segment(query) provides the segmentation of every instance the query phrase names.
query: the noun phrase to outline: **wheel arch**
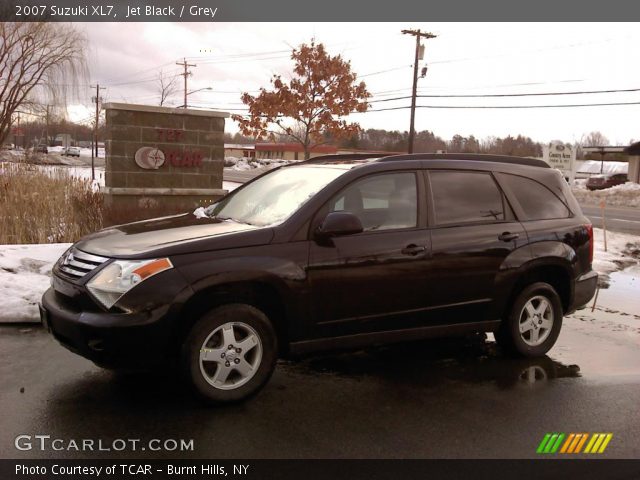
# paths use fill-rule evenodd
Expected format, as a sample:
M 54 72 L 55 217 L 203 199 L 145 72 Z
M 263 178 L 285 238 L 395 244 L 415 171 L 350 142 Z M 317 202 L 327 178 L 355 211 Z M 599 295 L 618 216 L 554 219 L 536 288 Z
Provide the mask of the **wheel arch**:
M 561 300 L 563 311 L 563 316 L 568 311 L 572 303 L 573 294 L 572 281 L 572 270 L 570 264 L 564 259 L 556 257 L 549 258 L 541 258 L 533 260 L 519 268 L 519 272 L 508 295 L 508 299 L 503 312 L 502 319 L 506 316 L 513 303 L 520 292 L 529 285 L 538 282 L 544 282 L 550 284 L 558 294 Z
M 273 284 L 263 279 L 241 280 L 222 282 L 210 285 L 194 292 L 192 296 L 187 299 L 177 315 L 177 319 L 173 326 L 173 344 L 174 352 L 177 353 L 192 327 L 205 313 L 219 306 L 237 303 L 250 305 L 263 312 L 274 326 L 281 355 L 288 353 L 289 337 L 289 326 L 285 303 L 281 291 Z

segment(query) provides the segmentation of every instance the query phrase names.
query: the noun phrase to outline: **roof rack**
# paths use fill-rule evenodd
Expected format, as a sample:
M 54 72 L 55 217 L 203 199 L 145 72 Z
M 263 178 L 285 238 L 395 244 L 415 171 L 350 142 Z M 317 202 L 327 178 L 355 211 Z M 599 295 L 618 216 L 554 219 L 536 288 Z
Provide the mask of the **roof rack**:
M 433 153 L 414 153 L 416 154 L 392 155 L 378 159 L 379 162 L 409 160 L 451 160 L 474 161 L 479 161 L 503 163 L 516 164 L 540 167 L 545 168 L 551 168 L 548 164 L 542 160 L 534 158 L 503 155 L 463 153 L 445 153 L 441 154 Z
M 358 160 L 377 159 L 385 155 L 366 154 L 364 153 L 360 153 L 356 154 L 331 154 L 318 156 L 304 161 L 298 162 L 298 164 L 323 163 L 344 161 L 353 160 Z
M 315 157 L 311 159 L 299 163 L 309 164 L 334 163 L 362 160 L 374 160 L 378 162 L 400 161 L 407 160 L 447 160 L 470 161 L 479 161 L 500 163 L 515 164 L 546 168 L 551 168 L 547 163 L 542 160 L 534 158 L 503 155 L 460 153 L 425 153 L 403 154 L 391 154 L 387 155 L 359 153 L 360 154 L 333 154 Z

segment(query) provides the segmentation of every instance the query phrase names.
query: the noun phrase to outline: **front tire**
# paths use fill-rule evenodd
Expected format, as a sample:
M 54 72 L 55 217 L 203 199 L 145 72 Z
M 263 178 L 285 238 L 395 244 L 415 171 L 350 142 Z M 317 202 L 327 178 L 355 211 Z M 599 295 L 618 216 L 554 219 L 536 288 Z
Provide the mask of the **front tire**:
M 243 304 L 230 304 L 215 308 L 201 318 L 191 330 L 183 346 L 182 353 L 183 370 L 198 394 L 211 403 L 228 403 L 242 401 L 256 394 L 266 383 L 272 374 L 276 364 L 278 348 L 276 334 L 270 321 L 264 313 L 252 306 Z
M 503 319 L 501 327 L 495 336 L 498 343 L 509 352 L 523 357 L 539 357 L 545 355 L 554 345 L 559 335 L 562 326 L 563 312 L 560 297 L 552 286 L 544 282 L 536 282 L 526 287 L 516 298 L 507 317 Z

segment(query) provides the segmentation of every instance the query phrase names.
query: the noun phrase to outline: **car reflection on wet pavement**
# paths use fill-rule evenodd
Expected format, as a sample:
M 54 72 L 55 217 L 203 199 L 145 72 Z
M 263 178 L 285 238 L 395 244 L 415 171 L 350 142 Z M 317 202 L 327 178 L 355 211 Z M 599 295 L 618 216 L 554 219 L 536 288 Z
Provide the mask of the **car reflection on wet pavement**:
M 424 387 L 434 386 L 447 382 L 479 383 L 484 382 L 492 383 L 501 388 L 530 387 L 558 378 L 580 377 L 580 368 L 576 365 L 565 365 L 546 356 L 538 358 L 514 358 L 503 356 L 495 343 L 486 341 L 486 336 L 482 334 L 458 339 L 442 339 L 385 346 L 354 353 L 338 354 L 312 358 L 298 362 L 283 362 L 283 367 L 319 374 L 332 374 L 350 376 L 355 378 L 370 375 L 398 382 L 407 382 Z M 406 368 L 409 364 L 414 368 Z

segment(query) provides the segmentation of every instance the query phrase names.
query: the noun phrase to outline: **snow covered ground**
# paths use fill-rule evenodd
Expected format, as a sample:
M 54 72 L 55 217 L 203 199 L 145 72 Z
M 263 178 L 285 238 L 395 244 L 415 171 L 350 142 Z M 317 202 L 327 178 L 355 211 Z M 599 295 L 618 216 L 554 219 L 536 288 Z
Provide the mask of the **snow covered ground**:
M 66 149 L 61 146 L 55 146 L 53 147 L 48 147 L 48 153 L 52 153 L 61 154 Z M 91 156 L 91 148 L 87 148 L 81 147 L 80 150 L 80 156 L 90 158 Z M 98 147 L 98 158 L 105 158 L 105 149 Z
M 578 160 L 576 163 L 576 171 L 578 175 L 583 174 L 589 176 L 603 173 L 605 174 L 612 173 L 610 174 L 619 173 L 628 173 L 628 162 L 607 161 L 603 164 L 598 160 L 586 160 L 582 161 Z
M 247 158 L 231 157 L 225 157 L 225 168 L 239 171 L 243 171 L 266 167 L 274 168 L 296 162 L 296 160 L 270 159 L 256 158 Z
M 50 283 L 50 275 L 53 264 L 71 244 L 46 244 L 42 245 L 0 245 L 0 304 L 2 308 L 0 312 L 0 322 L 8 323 L 32 321 L 38 321 L 39 315 L 37 304 Z
M 71 244 L 46 244 L 44 245 L 0 245 L 0 306 L 0 323 L 12 323 L 32 321 L 40 321 L 37 305 L 42 295 L 49 285 L 52 265 Z M 594 269 L 598 271 L 608 283 L 609 274 L 638 263 L 640 259 L 640 237 L 631 235 L 611 232 L 607 233 L 608 253 L 603 251 L 603 232 L 599 229 L 593 229 L 596 241 Z M 226 185 L 231 189 L 235 185 Z
M 243 184 L 235 182 L 227 181 L 223 181 L 223 183 L 222 188 L 227 190 L 230 192 L 242 185 Z
M 573 193 L 579 203 L 584 204 L 598 205 L 604 200 L 606 205 L 611 206 L 623 206 L 640 207 L 640 184 L 629 182 L 606 189 L 591 191 L 586 189 L 586 181 L 581 181 L 577 180 L 572 189 Z
M 636 264 L 640 263 L 640 236 L 636 236 L 628 234 L 607 231 L 607 252 L 604 251 L 604 233 L 602 229 L 594 228 L 594 237 L 595 243 L 593 267 L 600 275 L 599 282 L 601 286 L 606 287 L 609 283 L 609 278 L 610 274 Z

